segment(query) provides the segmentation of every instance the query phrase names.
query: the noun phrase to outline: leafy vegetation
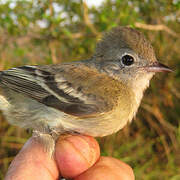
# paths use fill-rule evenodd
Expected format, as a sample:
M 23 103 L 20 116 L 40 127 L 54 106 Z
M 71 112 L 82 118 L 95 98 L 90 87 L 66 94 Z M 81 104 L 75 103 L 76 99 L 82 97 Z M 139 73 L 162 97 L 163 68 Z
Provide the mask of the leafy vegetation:
M 136 179 L 141 180 L 180 180 L 180 154 L 179 150 L 180 136 L 180 129 L 179 125 L 180 113 L 180 53 L 179 49 L 180 45 L 180 0 L 144 0 L 140 1 L 136 0 L 106 0 L 98 7 L 91 6 L 91 7 L 79 0 L 64 1 L 56 0 L 5 0 L 0 2 L 0 70 L 27 64 L 45 64 L 67 62 L 82 59 L 86 59 L 92 55 L 96 43 L 104 31 L 109 31 L 112 27 L 120 25 L 126 25 L 134 27 L 145 33 L 147 37 L 152 43 L 155 49 L 157 57 L 162 62 L 175 69 L 175 73 L 163 74 L 158 74 L 151 82 L 151 86 L 146 92 L 140 109 L 134 121 L 129 125 L 118 133 L 114 135 L 99 139 L 101 147 L 102 155 L 114 156 L 131 165 L 135 172 Z M 26 131 L 8 124 L 2 115 L 0 117 L 0 179 L 4 179 L 4 175 L 11 161 L 26 141 L 31 136 Z

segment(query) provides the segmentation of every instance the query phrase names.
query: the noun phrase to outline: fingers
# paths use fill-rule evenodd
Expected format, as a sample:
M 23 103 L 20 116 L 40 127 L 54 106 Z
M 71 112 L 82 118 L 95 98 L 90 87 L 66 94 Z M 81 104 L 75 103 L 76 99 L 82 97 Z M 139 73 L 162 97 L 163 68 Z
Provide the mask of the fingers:
M 86 136 L 68 136 L 65 138 L 60 138 L 56 145 L 55 160 L 56 158 L 57 164 L 55 161 L 45 150 L 43 144 L 38 141 L 34 138 L 32 138 L 26 143 L 22 149 L 15 158 L 11 164 L 8 170 L 5 180 L 12 180 L 10 179 L 17 180 L 37 180 L 41 179 L 46 180 L 56 180 L 60 176 L 60 172 L 64 177 L 74 177 L 85 171 L 95 163 L 99 157 L 100 153 L 99 146 L 97 142 L 94 138 Z
M 56 150 L 55 155 L 57 163 L 58 166 L 62 176 L 66 178 L 72 178 L 77 176 L 88 169 L 89 168 L 97 161 L 100 155 L 100 153 L 99 146 L 97 142 L 94 138 L 87 136 L 78 135 L 76 136 L 69 136 L 65 138 L 64 139 L 60 138 L 56 145 Z
M 113 180 L 134 180 L 135 178 L 131 167 L 124 163 L 114 158 L 108 157 L 101 157 L 97 163 L 92 167 L 82 174 L 74 179 L 75 180 Z
M 58 179 L 59 175 L 59 172 L 56 164 L 53 158 L 50 156 L 45 152 L 43 144 L 42 144 L 35 140 L 35 138 L 31 138 L 27 142 L 22 149 L 15 158 L 11 164 L 6 175 L 5 180 L 33 180 L 37 180 L 41 179 L 46 180 L 53 180 Z
M 100 154 L 98 142 L 94 138 L 86 136 L 78 135 L 76 136 L 68 136 L 62 139 L 61 137 L 56 144 L 55 156 L 55 160 L 44 150 L 44 146 L 33 138 L 28 141 L 20 152 L 13 161 L 10 166 L 7 174 L 5 180 L 32 180 L 30 179 L 37 180 L 41 179 L 46 180 L 56 180 L 61 175 L 66 178 L 75 178 L 75 180 L 102 180 L 134 180 L 134 175 L 132 169 L 126 164 L 116 159 L 109 157 L 103 157 L 99 158 Z

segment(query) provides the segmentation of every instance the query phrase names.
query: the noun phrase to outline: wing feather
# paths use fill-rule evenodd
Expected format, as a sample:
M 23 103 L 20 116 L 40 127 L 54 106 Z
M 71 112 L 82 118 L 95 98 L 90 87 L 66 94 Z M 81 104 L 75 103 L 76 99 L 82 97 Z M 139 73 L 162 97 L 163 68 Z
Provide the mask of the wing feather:
M 21 66 L 23 67 L 14 68 L 1 72 L 0 77 L 0 86 L 4 86 L 13 90 L 19 93 L 21 93 L 38 101 L 39 102 L 51 107 L 62 111 L 69 114 L 76 116 L 92 115 L 93 114 L 98 113 L 98 107 L 95 101 L 94 101 L 80 92 L 79 92 L 71 86 L 73 82 L 68 82 L 64 77 L 55 79 L 56 74 L 48 71 L 42 70 L 36 66 Z

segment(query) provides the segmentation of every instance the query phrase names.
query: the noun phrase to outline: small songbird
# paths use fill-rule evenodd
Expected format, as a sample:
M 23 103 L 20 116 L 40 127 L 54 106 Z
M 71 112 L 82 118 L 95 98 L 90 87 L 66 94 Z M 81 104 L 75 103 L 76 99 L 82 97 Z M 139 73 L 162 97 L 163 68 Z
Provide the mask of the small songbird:
M 126 124 L 132 120 L 136 113 L 143 95 L 144 90 L 148 87 L 150 79 L 157 72 L 170 72 L 171 70 L 166 66 L 157 62 L 153 48 L 148 40 L 144 36 L 144 35 L 136 30 L 129 27 L 117 27 L 105 34 L 101 40 L 97 44 L 96 50 L 93 56 L 89 59 L 81 61 L 53 65 L 35 66 L 25 66 L 14 68 L 0 72 L 0 108 L 7 119 L 10 123 L 25 128 L 31 128 L 35 132 L 35 136 L 41 141 L 49 152 L 53 152 L 56 138 L 65 133 L 79 133 L 92 136 L 105 136 L 114 133 L 123 128 Z

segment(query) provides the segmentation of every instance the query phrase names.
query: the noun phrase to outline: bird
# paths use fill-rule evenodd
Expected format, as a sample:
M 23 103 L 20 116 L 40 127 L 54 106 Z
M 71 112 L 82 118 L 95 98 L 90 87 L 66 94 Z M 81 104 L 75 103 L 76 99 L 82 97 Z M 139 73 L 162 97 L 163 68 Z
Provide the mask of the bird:
M 74 61 L 69 63 L 54 64 L 48 65 L 27 65 L 6 70 L 0 72 L 0 109 L 3 113 L 9 123 L 24 128 L 33 130 L 34 136 L 42 143 L 47 151 L 52 154 L 54 150 L 56 139 L 63 134 L 71 134 L 75 133 L 98 137 L 106 136 L 115 133 L 124 127 L 127 123 L 131 121 L 136 114 L 145 90 L 149 85 L 150 80 L 156 72 L 169 72 L 173 71 L 169 67 L 158 62 L 156 58 L 154 50 L 151 44 L 142 33 L 133 28 L 122 26 L 118 26 L 107 32 L 103 36 L 97 43 L 94 54 L 87 60 Z

